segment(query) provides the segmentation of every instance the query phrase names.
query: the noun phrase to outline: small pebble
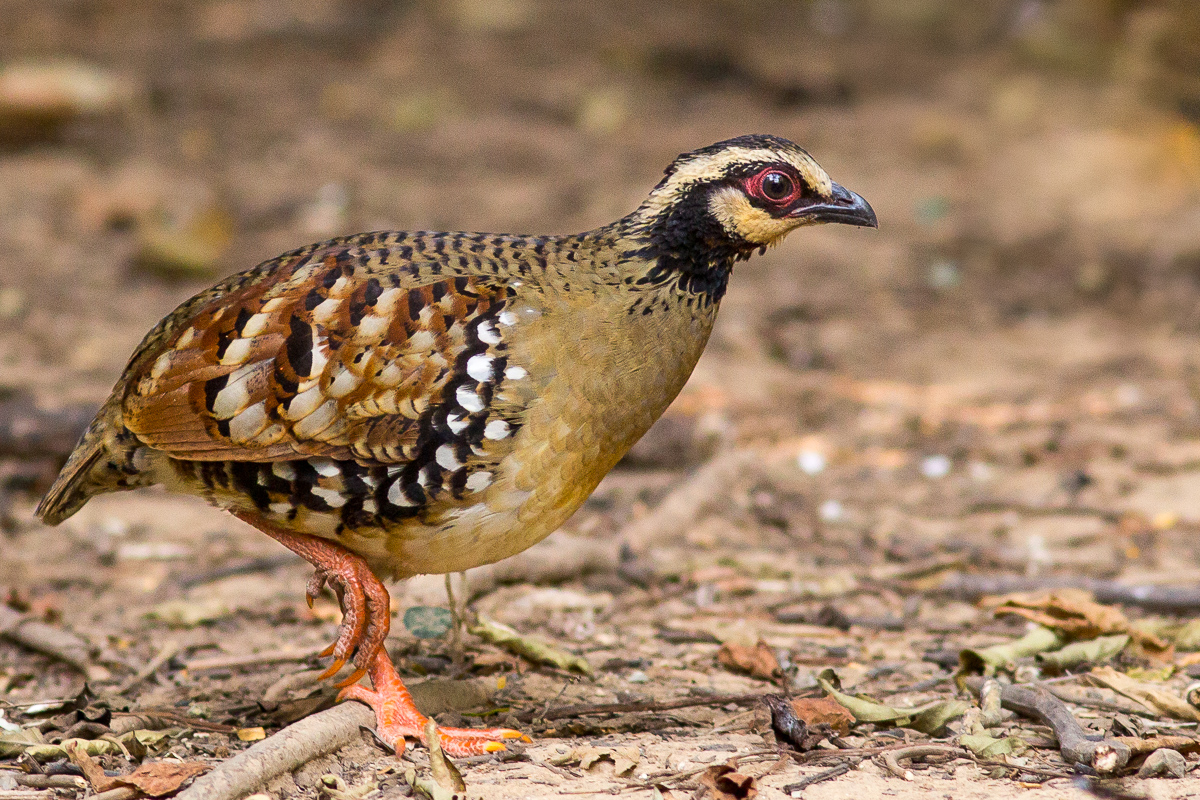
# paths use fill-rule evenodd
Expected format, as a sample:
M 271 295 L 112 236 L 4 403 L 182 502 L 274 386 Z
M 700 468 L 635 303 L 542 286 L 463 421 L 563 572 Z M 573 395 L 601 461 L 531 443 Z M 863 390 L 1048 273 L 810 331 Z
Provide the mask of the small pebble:
M 627 678 L 628 683 L 643 684 L 649 682 L 649 677 L 644 671 L 632 671 Z
M 1138 405 L 1142 402 L 1142 394 L 1140 389 L 1136 385 L 1130 384 L 1122 384 L 1117 390 L 1117 401 L 1119 405 L 1126 408 Z
M 930 288 L 940 291 L 956 288 L 961 282 L 961 270 L 955 262 L 946 260 L 940 260 L 933 263 L 928 267 L 926 279 Z
M 1149 755 L 1136 775 L 1140 778 L 1158 777 L 1177 778 L 1183 778 L 1187 771 L 1187 765 L 1184 756 L 1175 750 L 1164 748 L 1160 748 Z
M 830 499 L 821 504 L 818 512 L 821 519 L 826 522 L 834 522 L 840 520 L 844 515 L 844 509 L 841 503 L 836 500 Z
M 969 473 L 971 478 L 977 482 L 985 482 L 991 479 L 994 473 L 992 468 L 988 463 L 977 461 L 972 461 L 969 466 Z
M 921 472 L 926 478 L 933 479 L 939 479 L 948 475 L 952 466 L 952 462 L 946 455 L 930 455 L 921 461 Z
M 806 475 L 814 475 L 818 474 L 824 470 L 826 466 L 826 457 L 821 453 L 814 450 L 804 450 L 799 453 L 797 461 L 799 467 Z

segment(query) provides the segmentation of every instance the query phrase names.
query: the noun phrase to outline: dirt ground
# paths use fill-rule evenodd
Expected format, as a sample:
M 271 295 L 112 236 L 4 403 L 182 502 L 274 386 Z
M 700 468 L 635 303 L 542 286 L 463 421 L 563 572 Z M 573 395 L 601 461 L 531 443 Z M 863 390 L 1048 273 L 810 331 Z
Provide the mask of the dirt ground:
M 9 607 L 86 637 L 112 675 L 89 686 L 118 710 L 155 708 L 268 735 L 332 699 L 310 676 L 339 619 L 331 596 L 309 611 L 302 594 L 310 569 L 267 538 L 196 500 L 147 491 L 97 499 L 59 529 L 41 526 L 31 513 L 79 426 L 102 400 L 143 333 L 182 300 L 224 275 L 301 244 L 341 233 L 383 228 L 555 232 L 593 228 L 633 209 L 674 154 L 743 133 L 770 132 L 801 142 L 836 179 L 872 202 L 881 228 L 802 230 L 764 256 L 738 266 L 708 351 L 675 406 L 562 531 L 511 564 L 467 573 L 470 612 L 540 636 L 587 661 L 593 676 L 528 662 L 466 633 L 460 654 L 447 638 L 418 641 L 400 621 L 405 608 L 447 604 L 440 575 L 396 585 L 391 652 L 412 682 L 456 678 L 534 738 L 523 759 L 463 765 L 468 797 L 691 796 L 701 768 L 741 755 L 763 798 L 839 762 L 778 756 L 766 706 L 750 703 L 545 718 L 550 708 L 789 690 L 816 697 L 816 674 L 833 666 L 845 687 L 903 707 L 951 697 L 958 651 L 1017 639 L 1026 628 L 946 589 L 948 580 L 986 576 L 1107 580 L 1130 586 L 1193 587 L 1200 572 L 1200 27 L 1189 2 L 663 2 L 223 0 L 106 2 L 7 0 L 0 32 L 0 67 L 67 60 L 72 83 L 100 82 L 100 109 L 75 99 L 30 116 L 0 92 L 0 471 L 3 482 L 0 588 Z M 1036 745 L 1001 768 L 960 759 L 914 767 L 911 782 L 888 774 L 873 757 L 801 792 L 805 799 L 1086 797 L 1042 727 L 1014 718 L 1000 727 Z M 263 788 L 277 798 L 331 796 L 321 775 L 398 797 L 406 763 L 429 764 L 421 747 L 399 763 L 366 738 Z M 74 668 L 0 639 L 0 707 L 22 724 L 29 703 L 77 696 L 84 679 Z M 152 755 L 218 762 L 248 745 L 222 732 L 179 734 Z M 763 639 L 784 670 L 772 681 L 734 672 L 717 663 L 722 643 L 752 645 Z M 1200 796 L 1200 777 L 1121 780 L 1119 790 L 1153 798 Z M 863 724 L 841 739 L 854 748 L 926 739 L 915 731 Z M 432 682 L 424 695 L 446 725 L 480 704 Z M 1092 731 L 1109 730 L 1113 713 L 1072 706 Z M 610 754 L 585 770 L 571 751 L 590 746 Z M 665 497 L 700 500 L 673 516 L 658 512 Z M 1144 719 L 1145 731 L 1195 730 L 1196 725 Z M 1162 686 L 1180 695 L 1193 679 L 1183 667 Z M 123 687 L 159 654 L 169 656 L 142 681 Z M 127 759 L 105 756 L 107 768 L 127 772 Z

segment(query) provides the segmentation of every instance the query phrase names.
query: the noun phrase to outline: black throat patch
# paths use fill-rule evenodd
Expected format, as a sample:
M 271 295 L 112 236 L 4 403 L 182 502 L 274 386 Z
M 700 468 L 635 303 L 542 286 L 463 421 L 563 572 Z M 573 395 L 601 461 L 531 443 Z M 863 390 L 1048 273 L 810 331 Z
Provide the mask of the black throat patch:
M 719 302 L 724 295 L 734 262 L 747 259 L 758 248 L 744 239 L 728 232 L 713 216 L 708 207 L 708 200 L 713 184 L 706 183 L 693 186 L 663 213 L 633 233 L 645 244 L 630 253 L 630 257 L 648 260 L 653 266 L 634 283 L 643 286 L 661 286 L 670 282 L 675 282 L 683 293 L 694 296 L 705 306 Z

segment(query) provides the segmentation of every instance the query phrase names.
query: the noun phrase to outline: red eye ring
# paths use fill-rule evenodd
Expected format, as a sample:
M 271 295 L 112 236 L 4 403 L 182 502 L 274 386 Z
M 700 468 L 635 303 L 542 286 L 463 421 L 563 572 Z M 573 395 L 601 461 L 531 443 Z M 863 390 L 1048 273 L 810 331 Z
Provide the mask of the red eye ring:
M 787 172 L 775 167 L 770 167 L 759 172 L 748 179 L 745 185 L 746 190 L 750 195 L 773 205 L 784 206 L 795 200 L 800 193 L 800 184 L 798 180 Z

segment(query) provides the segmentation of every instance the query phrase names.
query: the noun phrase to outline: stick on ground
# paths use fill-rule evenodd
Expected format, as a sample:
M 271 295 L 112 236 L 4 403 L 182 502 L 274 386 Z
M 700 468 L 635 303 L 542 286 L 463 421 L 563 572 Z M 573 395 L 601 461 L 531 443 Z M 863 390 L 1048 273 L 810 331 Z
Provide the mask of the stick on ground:
M 18 644 L 58 659 L 80 670 L 90 681 L 103 681 L 111 678 L 111 673 L 92 658 L 90 645 L 80 637 L 68 631 L 39 621 L 0 604 L 0 637 L 6 638 Z
M 258 790 L 273 778 L 296 769 L 314 758 L 333 752 L 354 741 L 362 727 L 374 727 L 375 715 L 371 709 L 359 702 L 345 702 L 325 711 L 302 719 L 241 753 L 200 778 L 177 796 L 178 800 L 237 800 Z
M 1079 763 L 1091 767 L 1101 774 L 1112 774 L 1124 768 L 1131 756 L 1130 749 L 1125 743 L 1112 737 L 1094 738 L 1087 734 L 1064 703 L 1044 688 L 1008 685 L 1001 689 L 1001 702 L 1003 707 L 1028 717 L 1038 720 L 1052 728 L 1064 759 L 1069 763 Z

